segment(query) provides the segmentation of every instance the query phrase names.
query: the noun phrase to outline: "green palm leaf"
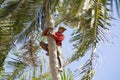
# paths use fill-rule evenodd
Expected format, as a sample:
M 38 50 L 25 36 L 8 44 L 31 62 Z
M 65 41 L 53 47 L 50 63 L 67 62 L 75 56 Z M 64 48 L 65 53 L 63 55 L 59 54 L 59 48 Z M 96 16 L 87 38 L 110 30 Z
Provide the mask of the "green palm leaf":
M 9 15 L 9 13 L 10 15 L 12 11 L 13 12 L 16 7 L 17 7 L 20 2 L 21 1 L 11 1 L 7 3 L 6 4 L 8 5 L 2 8 L 0 8 L 0 19 L 5 17 Z

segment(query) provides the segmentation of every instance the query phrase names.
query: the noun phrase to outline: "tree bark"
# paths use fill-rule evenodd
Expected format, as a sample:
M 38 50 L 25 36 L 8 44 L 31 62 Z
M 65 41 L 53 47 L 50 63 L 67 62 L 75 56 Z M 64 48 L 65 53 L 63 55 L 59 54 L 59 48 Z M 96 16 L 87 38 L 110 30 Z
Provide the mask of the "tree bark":
M 50 70 L 52 78 L 52 80 L 61 80 L 60 77 L 60 73 L 58 71 L 58 67 L 57 69 L 58 65 L 57 56 L 56 43 L 54 39 L 50 36 L 48 36 L 47 40 L 48 38 L 48 44 L 49 54 L 49 58 Z
M 57 53 L 56 41 L 55 40 L 52 36 L 48 35 L 47 38 L 48 43 L 49 57 L 49 61 L 50 71 L 52 78 L 52 80 L 61 80 L 60 76 L 60 72 L 58 72 L 58 68 L 57 65 L 58 67 Z M 50 2 L 49 1 L 51 0 L 46 0 L 45 3 L 45 21 L 46 27 L 53 26 L 54 27 L 52 22 L 49 20 L 51 20 L 50 9 Z

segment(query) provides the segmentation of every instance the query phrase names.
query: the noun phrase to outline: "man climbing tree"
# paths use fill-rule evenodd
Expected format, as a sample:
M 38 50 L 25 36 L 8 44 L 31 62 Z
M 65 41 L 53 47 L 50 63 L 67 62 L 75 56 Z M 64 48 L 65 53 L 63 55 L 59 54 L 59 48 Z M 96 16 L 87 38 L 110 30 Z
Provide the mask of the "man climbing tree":
M 53 30 L 53 27 L 49 27 L 44 30 L 43 32 L 43 36 L 48 36 L 48 35 L 52 36 L 55 40 L 56 42 L 57 56 L 58 62 L 59 64 L 58 71 L 61 72 L 63 71 L 62 56 L 62 42 L 64 39 L 64 34 L 63 34 L 66 29 L 65 27 L 61 26 L 60 26 L 57 32 L 56 31 L 55 33 L 50 31 Z M 46 55 L 49 56 L 48 48 L 48 44 L 45 43 L 41 41 L 40 44 L 41 47 L 46 51 L 47 51 Z

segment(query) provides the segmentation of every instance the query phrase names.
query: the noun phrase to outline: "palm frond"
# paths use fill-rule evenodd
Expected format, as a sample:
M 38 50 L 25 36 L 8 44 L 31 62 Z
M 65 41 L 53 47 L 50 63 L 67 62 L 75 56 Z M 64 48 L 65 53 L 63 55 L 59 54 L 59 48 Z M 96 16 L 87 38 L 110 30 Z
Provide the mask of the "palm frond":
M 15 70 L 12 75 L 11 75 L 6 79 L 9 80 L 14 79 L 16 75 L 17 75 L 21 72 L 19 71 L 23 71 L 21 70 L 23 69 L 25 65 L 23 64 L 22 64 L 17 67 L 19 68 Z
M 106 34 L 106 30 L 108 30 L 108 28 L 104 25 L 108 25 L 111 24 L 106 21 L 108 20 L 112 17 L 109 17 L 108 14 L 109 10 L 105 7 L 101 5 L 104 3 L 100 2 L 94 1 L 96 2 L 92 2 L 92 4 L 90 8 L 85 12 L 87 13 L 82 13 L 79 20 L 80 20 L 78 24 L 79 24 L 77 28 L 78 29 L 75 33 L 74 31 L 73 37 L 71 41 L 76 42 L 74 45 L 75 49 L 77 50 L 75 54 L 73 54 L 73 56 L 71 58 L 71 62 L 84 56 L 85 52 L 92 48 L 93 44 L 95 47 L 97 42 L 98 43 L 100 41 L 106 41 L 104 40 L 108 41 L 107 37 L 103 34 Z M 104 9 L 105 8 L 107 9 Z
M 78 3 L 80 3 L 78 7 L 78 11 L 77 12 L 76 17 L 79 16 L 83 9 L 83 8 L 85 1 L 86 0 L 82 0 Z
M 56 10 L 56 6 L 59 4 L 59 0 L 51 1 L 53 0 L 51 0 L 50 5 L 51 9 L 51 13 L 52 13 Z
M 87 71 L 81 79 L 82 80 L 92 80 L 94 75 L 94 69 L 90 70 L 87 70 Z
M 109 0 L 108 3 L 109 1 L 112 12 L 113 13 L 116 8 L 116 10 L 119 17 L 120 15 L 120 7 L 119 9 L 120 5 L 120 0 Z M 115 5 L 115 6 L 114 7 L 114 5 Z
M 33 80 L 33 79 L 37 80 L 41 80 L 45 79 L 46 80 L 50 80 L 51 79 L 50 74 L 49 72 L 45 72 L 44 70 L 46 66 L 48 66 L 44 60 L 40 60 L 39 62 L 36 61 L 38 66 L 34 67 L 30 65 L 32 63 L 27 64 L 23 58 L 24 57 L 26 56 L 23 50 L 22 53 L 17 52 L 19 53 L 14 53 L 10 54 L 14 57 L 12 59 L 10 56 L 10 59 L 9 58 L 7 62 L 6 60 L 6 63 L 7 71 L 3 74 L 2 79 L 12 80 L 13 79 L 19 79 L 23 80 L 21 79 L 27 80 L 29 77 L 29 80 Z M 10 60 L 11 60 L 10 62 L 9 60 Z M 8 73 L 10 74 L 7 74 Z
M 28 9 L 29 8 L 24 6 L 26 5 L 27 6 L 28 6 L 27 2 L 23 0 L 18 1 L 18 0 L 17 1 L 13 1 L 6 3 L 5 2 L 6 6 L 2 7 L 1 10 L 6 10 L 4 11 L 7 12 L 6 9 L 7 10 L 10 12 L 6 14 L 5 12 L 5 15 L 3 13 L 3 11 L 1 11 L 1 15 L 4 15 L 3 17 L 7 18 L 5 17 L 9 16 L 10 19 L 6 20 L 5 18 L 5 21 L 2 17 L 2 20 L 0 22 L 0 27 L 2 28 L 1 30 L 3 31 L 0 31 L 1 34 L 4 34 L 0 36 L 0 37 L 2 41 L 2 42 L 0 41 L 1 42 L 0 45 L 4 47 L 1 47 L 0 52 L 1 50 L 2 54 L 6 55 L 5 57 L 4 55 L 4 57 L 2 56 L 4 59 L 6 58 L 7 54 L 8 54 L 7 50 L 8 51 L 10 50 L 10 46 L 12 45 L 13 48 L 15 46 L 11 44 L 14 44 L 12 42 L 14 36 L 16 36 L 16 40 L 16 42 L 21 42 L 25 40 L 25 42 L 28 38 L 29 34 L 31 30 L 31 27 L 29 27 L 25 28 L 27 26 L 23 25 L 25 22 L 28 23 L 30 21 L 32 22 L 31 20 L 28 21 L 28 16 L 27 17 L 24 13 L 23 15 L 24 12 L 25 14 L 25 9 L 29 14 L 26 13 L 28 15 L 33 14 L 32 15 L 34 14 L 32 13 L 29 12 L 32 11 L 34 10 L 32 9 L 36 9 L 35 6 L 36 5 L 37 5 L 40 3 L 36 4 L 38 0 L 34 0 L 34 2 L 30 2 L 29 5 L 29 6 L 32 4 L 34 4 L 33 6 L 35 7 L 33 8 L 32 6 L 31 6 L 32 8 Z M 32 23 L 31 26 L 34 26 L 35 22 L 33 21 L 33 25 Z M 7 45 L 6 49 L 1 49 L 4 48 L 5 45 Z M 13 21 L 12 26 L 11 23 L 9 25 L 9 22 L 11 22 Z M 2 61 L 1 65 L 2 67 L 2 63 L 4 62 L 4 60 L 0 60 Z M 10 10 L 12 11 L 9 11 L 8 9 L 11 8 Z M 17 37 L 16 34 L 20 33 L 18 36 L 17 34 Z M 23 32 L 21 32 L 22 30 L 24 31 Z M 23 29 L 24 27 L 25 29 L 23 30 Z M 26 35 L 24 35 L 25 33 L 26 33 Z M 28 11 L 26 10 L 28 10 L 30 11 Z M 33 19 L 33 17 L 31 18 Z M 28 22 L 26 22 L 27 20 Z M 9 33 L 8 31 L 9 29 Z M 22 33 L 23 33 L 24 33 L 23 35 Z M 29 30 L 26 30 L 27 29 Z
M 69 70 L 64 70 L 63 74 L 62 72 L 61 75 L 61 80 L 74 80 L 72 72 L 68 69 Z
M 0 3 L 0 7 L 1 5 L 5 0 L 1 0 Z
M 7 78 L 7 80 L 11 80 L 15 78 L 16 76 L 17 75 L 18 75 L 23 72 L 23 68 L 24 70 L 26 66 L 26 64 L 25 64 L 21 61 L 17 59 L 13 58 L 11 58 L 13 61 L 6 61 L 5 64 L 6 62 L 6 67 L 11 70 L 9 70 L 9 71 L 4 73 L 4 75 L 7 75 L 2 77 L 4 78 L 1 79 Z M 9 73 L 11 74 L 6 74 Z M 14 59 L 15 60 L 13 60 L 13 59 Z
M 32 7 L 27 8 L 24 10 L 23 11 L 24 13 L 27 9 L 28 11 L 27 15 L 24 15 L 20 13 L 18 13 L 22 10 L 20 10 L 16 13 L 19 15 L 20 14 L 21 17 L 22 15 L 24 16 L 24 19 L 21 19 L 17 17 L 16 18 L 18 21 L 19 22 L 21 23 L 18 23 L 17 24 L 18 27 L 18 24 L 22 25 L 20 24 L 26 24 L 22 26 L 24 26 L 23 29 L 25 26 L 25 30 L 24 28 L 23 31 L 19 34 L 17 35 L 15 39 L 19 42 L 24 41 L 27 39 L 32 29 L 32 28 L 36 28 L 34 29 L 38 34 L 42 29 L 43 31 L 44 26 L 45 27 L 43 22 L 41 22 L 45 20 L 43 19 L 44 15 L 44 12 L 41 7 L 42 6 L 38 6 L 39 5 L 43 3 L 40 3 L 43 1 L 39 2 L 38 0 L 35 0 L 35 2 L 34 0 L 32 4 L 36 5 L 37 5 L 36 7 L 34 6 L 30 6 Z M 13 17 L 17 16 L 13 14 L 13 16 L 11 17 Z M 30 4 L 32 3 L 29 3 L 28 6 L 32 5 Z M 34 13 L 31 13 L 32 12 Z
M 8 52 L 10 49 L 10 47 L 12 43 L 11 40 L 12 42 L 12 30 L 10 29 L 12 29 L 10 25 L 9 27 L 9 23 L 7 24 L 5 23 L 10 21 L 5 20 L 7 21 L 2 20 L 4 21 L 1 21 L 0 19 L 0 30 L 1 28 L 0 33 L 0 54 L 1 52 L 0 61 L 0 70 L 2 70 L 2 66 L 4 65 L 4 61 L 7 56 Z
M 22 43 L 20 42 L 25 41 L 30 37 L 28 37 L 30 33 L 31 32 L 33 27 L 35 27 L 35 21 L 33 21 L 30 26 L 29 26 L 26 28 L 19 34 L 15 37 L 15 41 L 17 41 L 17 43 Z
M 76 70 L 74 76 L 78 77 L 79 75 L 84 74 L 82 78 L 80 79 L 83 80 L 92 80 L 94 73 L 95 75 L 94 64 L 96 63 L 93 63 L 97 60 L 94 58 L 96 58 L 95 54 L 96 46 L 95 48 L 93 45 L 92 50 L 90 57 L 85 63 L 86 64 L 83 64 L 80 68 Z
M 20 2 L 21 1 L 16 1 L 18 0 L 15 1 L 11 1 L 7 3 L 6 2 L 7 6 L 3 6 L 5 7 L 1 8 L 0 15 L 0 19 L 5 17 L 9 15 L 10 13 L 14 11 L 14 10 L 18 5 Z M 5 5 L 5 4 L 4 3 L 4 5 Z

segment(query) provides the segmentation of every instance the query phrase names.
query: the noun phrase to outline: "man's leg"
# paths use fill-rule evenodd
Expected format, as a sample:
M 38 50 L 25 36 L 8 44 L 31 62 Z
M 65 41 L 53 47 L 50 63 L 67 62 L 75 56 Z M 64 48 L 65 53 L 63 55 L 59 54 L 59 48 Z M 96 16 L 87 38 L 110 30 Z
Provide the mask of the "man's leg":
M 58 71 L 62 72 L 63 71 L 63 67 L 62 58 L 62 47 L 61 46 L 57 46 L 57 56 L 59 67 Z
M 62 60 L 61 56 L 58 56 L 57 54 L 58 64 L 59 62 L 59 67 L 62 68 Z
M 48 44 L 47 44 L 42 41 L 39 43 L 42 48 L 46 51 L 47 51 L 46 55 L 48 56 L 49 55 L 48 50 Z

